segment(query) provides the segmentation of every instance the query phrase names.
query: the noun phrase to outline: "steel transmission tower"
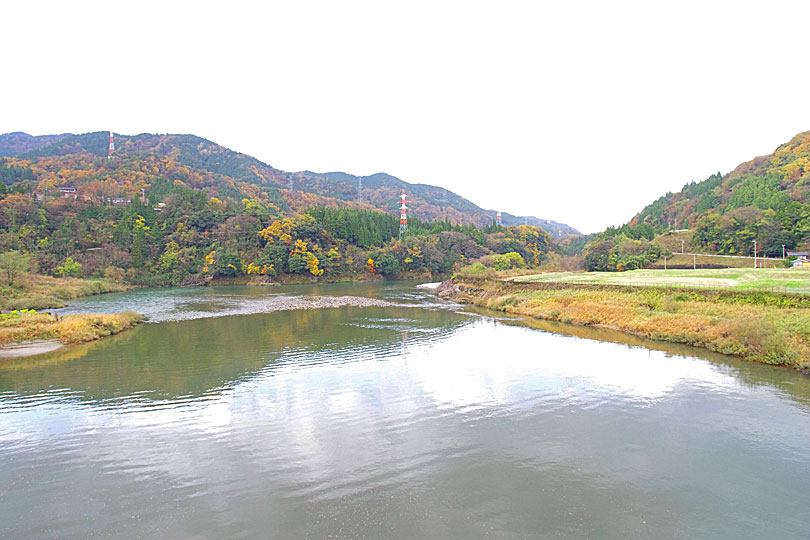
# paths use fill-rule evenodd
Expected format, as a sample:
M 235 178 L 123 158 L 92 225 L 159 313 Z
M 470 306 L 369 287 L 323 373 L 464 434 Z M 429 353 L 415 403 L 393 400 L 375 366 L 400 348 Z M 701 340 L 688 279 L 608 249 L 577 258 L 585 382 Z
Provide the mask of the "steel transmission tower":
M 406 203 L 410 201 L 408 201 L 404 189 L 403 188 L 400 198 L 401 207 L 400 205 L 401 213 L 400 227 L 399 238 L 401 239 L 408 226 L 407 219 L 407 208 Z

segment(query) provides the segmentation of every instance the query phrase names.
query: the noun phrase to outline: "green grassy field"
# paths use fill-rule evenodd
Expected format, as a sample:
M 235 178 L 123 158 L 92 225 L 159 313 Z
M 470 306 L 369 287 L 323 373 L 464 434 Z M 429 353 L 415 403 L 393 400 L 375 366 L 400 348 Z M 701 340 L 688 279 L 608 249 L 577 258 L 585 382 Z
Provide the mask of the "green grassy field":
M 732 268 L 726 269 L 670 270 L 639 270 L 623 272 L 563 272 L 539 274 L 514 278 L 515 282 L 546 282 L 644 286 L 683 287 L 698 288 L 752 290 L 763 290 L 806 294 L 810 294 L 810 269 Z

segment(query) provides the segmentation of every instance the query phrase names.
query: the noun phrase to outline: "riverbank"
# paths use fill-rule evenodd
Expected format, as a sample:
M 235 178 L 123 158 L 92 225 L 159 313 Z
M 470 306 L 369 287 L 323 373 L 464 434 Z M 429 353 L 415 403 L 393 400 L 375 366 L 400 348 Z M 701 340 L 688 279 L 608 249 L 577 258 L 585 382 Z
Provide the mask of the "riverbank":
M 21 358 L 38 355 L 57 350 L 65 346 L 57 339 L 49 339 L 45 340 L 33 340 L 10 344 L 0 345 L 0 359 Z
M 116 314 L 75 314 L 56 318 L 46 313 L 24 313 L 0 320 L 0 358 L 18 357 L 39 354 L 60 348 L 55 344 L 67 345 L 94 341 L 104 337 L 116 334 L 131 328 L 142 321 L 143 317 L 135 313 L 127 312 Z
M 750 292 L 740 291 L 559 283 L 518 283 L 486 278 L 457 277 L 440 285 L 437 293 L 460 302 L 522 316 L 574 324 L 614 329 L 662 341 L 686 344 L 763 363 L 788 366 L 805 371 L 810 370 L 810 297 L 770 292 Z
M 61 308 L 67 305 L 65 301 L 83 297 L 112 292 L 119 292 L 130 290 L 135 287 L 103 279 L 83 279 L 66 277 L 60 278 L 35 274 L 26 274 L 18 278 L 13 285 L 0 286 L 0 310 L 14 310 L 33 309 L 37 310 Z
M 377 282 L 391 280 L 399 281 L 406 280 L 439 280 L 448 278 L 451 274 L 435 274 L 423 269 L 424 270 L 398 272 L 395 276 L 387 278 L 379 273 L 360 272 L 351 274 L 326 274 L 319 276 L 314 276 L 310 274 L 283 274 L 278 276 L 260 275 L 244 275 L 232 277 L 219 276 L 212 279 L 192 283 L 184 286 L 193 286 L 224 285 L 229 286 L 238 285 L 261 286 L 278 286 L 300 284 L 333 283 L 356 283 Z

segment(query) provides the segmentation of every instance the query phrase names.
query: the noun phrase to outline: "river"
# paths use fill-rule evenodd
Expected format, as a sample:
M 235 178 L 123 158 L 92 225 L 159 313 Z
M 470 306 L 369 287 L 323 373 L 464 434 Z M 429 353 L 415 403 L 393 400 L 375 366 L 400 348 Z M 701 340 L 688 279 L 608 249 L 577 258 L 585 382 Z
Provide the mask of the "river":
M 13 539 L 158 538 L 399 539 L 557 538 L 640 539 L 806 539 L 810 533 L 810 379 L 802 374 L 683 349 L 673 349 L 612 334 L 587 335 L 587 329 L 543 328 L 442 301 L 411 282 L 388 283 L 142 290 L 76 301 L 66 312 L 138 311 L 152 321 L 119 336 L 26 359 L 0 360 L 0 537 Z M 374 297 L 381 305 L 286 310 L 286 299 L 313 295 Z

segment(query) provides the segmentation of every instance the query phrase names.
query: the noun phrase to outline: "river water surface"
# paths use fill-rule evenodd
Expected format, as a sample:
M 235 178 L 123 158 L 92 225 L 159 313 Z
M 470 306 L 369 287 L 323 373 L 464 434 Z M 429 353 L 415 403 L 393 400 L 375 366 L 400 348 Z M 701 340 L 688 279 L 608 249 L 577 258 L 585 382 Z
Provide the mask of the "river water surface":
M 133 291 L 77 301 L 68 311 L 109 312 L 131 310 L 147 314 L 153 322 L 100 342 L 25 359 L 0 360 L 0 537 L 13 539 L 158 538 L 366 538 L 370 539 L 585 538 L 805 539 L 810 537 L 810 381 L 796 372 L 713 357 L 686 349 L 665 351 L 550 332 L 441 301 L 410 283 Z M 285 297 L 358 295 L 387 302 L 379 306 L 284 310 Z M 593 336 L 622 342 L 621 336 Z

